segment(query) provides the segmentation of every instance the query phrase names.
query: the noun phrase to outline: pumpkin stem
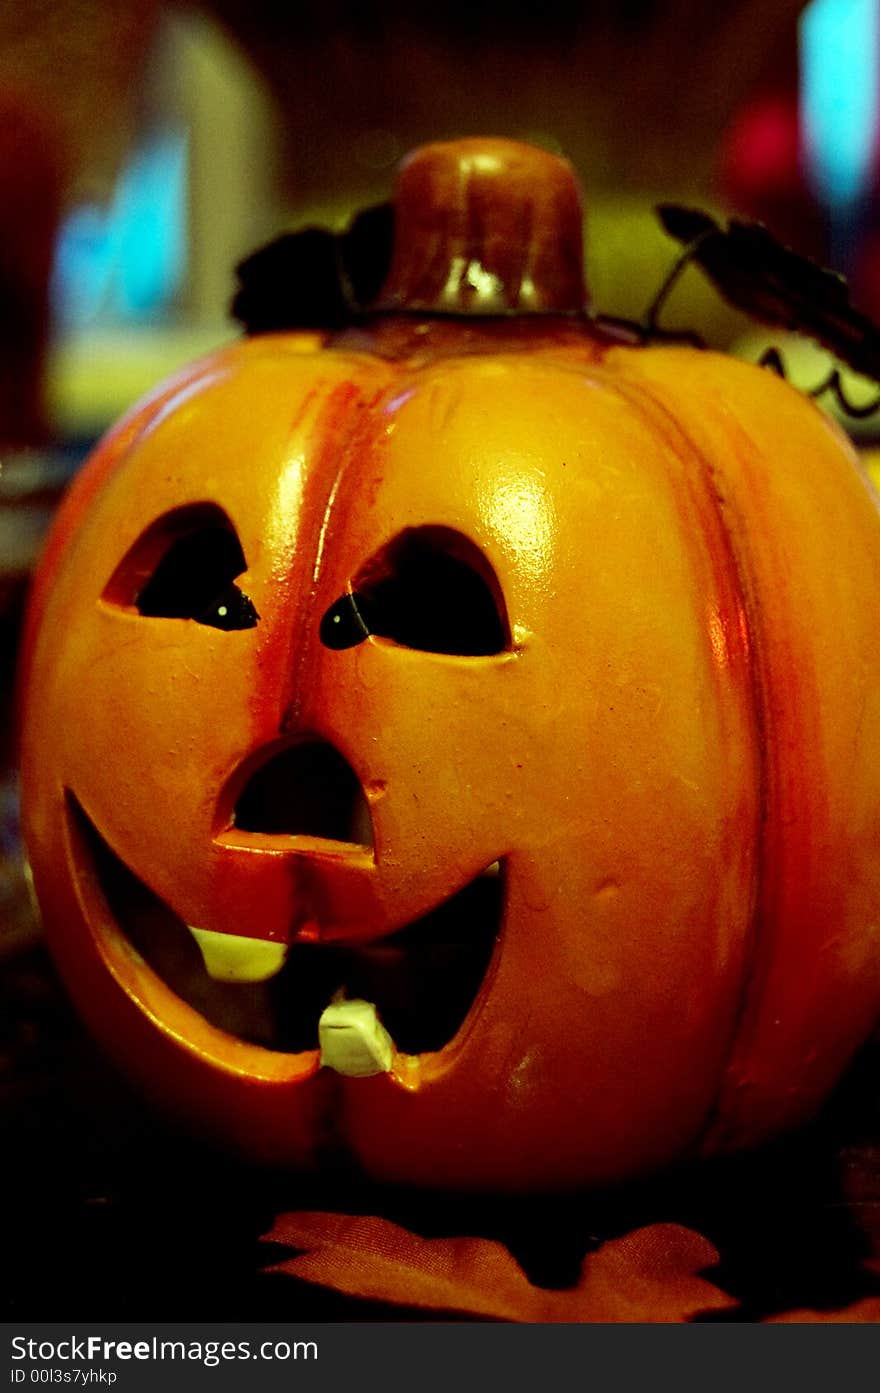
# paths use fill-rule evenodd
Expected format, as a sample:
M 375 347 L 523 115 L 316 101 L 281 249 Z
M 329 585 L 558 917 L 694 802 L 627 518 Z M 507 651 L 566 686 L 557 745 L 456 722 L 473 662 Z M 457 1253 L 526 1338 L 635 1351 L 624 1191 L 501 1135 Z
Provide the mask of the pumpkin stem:
M 400 167 L 394 195 L 394 246 L 390 269 L 374 309 L 464 315 L 583 314 L 589 307 L 583 272 L 583 220 L 577 180 L 568 162 L 540 148 L 501 138 L 470 138 L 421 146 Z

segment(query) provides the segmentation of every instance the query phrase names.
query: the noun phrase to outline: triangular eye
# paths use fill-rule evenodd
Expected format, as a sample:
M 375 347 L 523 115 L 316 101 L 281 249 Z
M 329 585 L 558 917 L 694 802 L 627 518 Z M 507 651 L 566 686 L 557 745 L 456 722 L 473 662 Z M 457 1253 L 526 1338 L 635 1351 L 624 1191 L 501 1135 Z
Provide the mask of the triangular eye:
M 503 597 L 493 569 L 482 551 L 463 534 L 438 525 L 407 529 L 372 558 L 356 577 L 351 590 L 337 600 L 324 615 L 319 633 L 328 648 L 342 649 L 354 646 L 371 634 L 390 639 L 402 646 L 428 652 L 464 656 L 480 656 L 500 653 L 510 646 L 509 627 Z
M 104 592 L 105 601 L 134 608 L 143 616 L 190 620 L 222 630 L 254 628 L 259 617 L 251 601 L 233 581 L 248 568 L 241 545 L 227 514 L 213 505 L 196 505 L 167 513 L 153 523 L 124 557 Z

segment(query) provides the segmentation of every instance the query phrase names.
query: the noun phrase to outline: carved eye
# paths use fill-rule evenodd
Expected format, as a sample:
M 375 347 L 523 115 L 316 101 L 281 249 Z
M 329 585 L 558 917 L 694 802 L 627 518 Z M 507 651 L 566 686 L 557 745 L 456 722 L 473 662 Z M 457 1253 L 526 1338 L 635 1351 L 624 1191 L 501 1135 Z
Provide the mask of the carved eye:
M 406 530 L 373 557 L 356 577 L 352 588 L 329 608 L 321 621 L 320 638 L 329 648 L 342 649 L 354 646 L 371 634 L 390 639 L 402 646 L 428 652 L 464 656 L 490 655 L 504 651 L 511 643 L 505 605 L 493 568 L 478 547 L 462 534 L 436 525 Z
M 233 581 L 248 568 L 237 533 L 225 513 L 211 504 L 173 510 L 155 521 L 132 547 L 115 572 L 103 595 L 111 603 L 134 608 L 144 616 L 172 619 L 189 619 L 224 631 L 255 627 L 259 617 L 253 603 Z

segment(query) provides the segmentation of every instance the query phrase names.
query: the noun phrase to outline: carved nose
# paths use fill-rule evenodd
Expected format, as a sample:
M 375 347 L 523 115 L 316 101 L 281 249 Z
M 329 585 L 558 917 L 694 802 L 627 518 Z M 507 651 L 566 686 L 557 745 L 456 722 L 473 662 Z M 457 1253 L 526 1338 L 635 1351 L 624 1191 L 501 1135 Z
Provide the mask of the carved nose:
M 251 774 L 235 803 L 233 815 L 234 826 L 245 831 L 273 835 L 300 835 L 369 847 L 373 846 L 372 822 L 366 798 L 357 775 L 342 755 L 329 743 L 315 740 L 297 743 L 270 754 Z

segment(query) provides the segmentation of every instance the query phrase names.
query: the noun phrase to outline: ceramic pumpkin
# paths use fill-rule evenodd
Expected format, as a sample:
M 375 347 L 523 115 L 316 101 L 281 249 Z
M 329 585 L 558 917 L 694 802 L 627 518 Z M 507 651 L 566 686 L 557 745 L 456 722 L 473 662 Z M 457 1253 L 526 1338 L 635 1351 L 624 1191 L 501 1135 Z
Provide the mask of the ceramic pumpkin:
M 597 330 L 585 312 L 577 189 L 564 161 L 506 141 L 466 141 L 423 148 L 404 165 L 396 195 L 394 260 L 373 314 L 348 331 L 262 333 L 223 349 L 165 384 L 103 440 L 64 503 L 35 583 L 23 663 L 22 810 L 34 880 L 56 962 L 90 1028 L 143 1090 L 187 1124 L 256 1159 L 303 1169 L 342 1160 L 382 1182 L 506 1191 L 589 1185 L 763 1139 L 809 1118 L 877 1022 L 880 988 L 880 518 L 842 433 L 810 402 L 768 371 L 694 348 L 626 345 Z

